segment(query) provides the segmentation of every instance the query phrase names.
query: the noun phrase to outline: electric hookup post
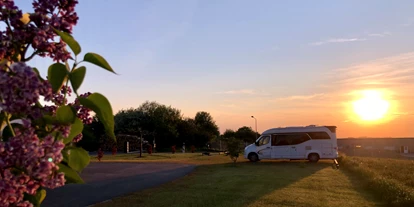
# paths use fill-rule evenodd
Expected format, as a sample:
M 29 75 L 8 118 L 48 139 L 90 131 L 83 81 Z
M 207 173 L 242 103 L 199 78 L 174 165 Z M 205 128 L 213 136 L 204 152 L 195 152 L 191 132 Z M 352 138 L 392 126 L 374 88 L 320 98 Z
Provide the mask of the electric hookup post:
M 129 153 L 129 142 L 127 142 L 129 141 L 125 142 L 124 147 L 124 151 L 125 153 Z

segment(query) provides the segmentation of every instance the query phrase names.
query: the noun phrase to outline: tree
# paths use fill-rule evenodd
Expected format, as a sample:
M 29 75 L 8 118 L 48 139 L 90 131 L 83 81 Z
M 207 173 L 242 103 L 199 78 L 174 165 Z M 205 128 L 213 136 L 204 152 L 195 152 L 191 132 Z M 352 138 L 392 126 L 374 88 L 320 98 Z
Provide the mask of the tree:
M 220 135 L 219 129 L 212 117 L 208 112 L 200 111 L 202 112 L 197 112 L 194 119 L 196 125 L 198 129 L 198 135 L 196 143 L 195 142 L 196 146 L 203 146 L 210 141 Z
M 257 136 L 256 132 L 251 129 L 250 127 L 244 126 L 243 126 L 236 131 L 235 136 L 238 139 L 244 141 L 242 142 L 250 143 L 254 143 L 257 137 L 255 136 Z
M 236 137 L 236 132 L 234 130 L 230 129 L 226 129 L 226 131 L 224 132 L 222 136 L 224 139 L 228 139 L 232 137 Z
M 125 134 L 132 135 L 141 136 L 142 132 L 144 129 L 146 124 L 149 120 L 149 116 L 141 111 L 134 109 L 131 108 L 126 110 L 122 110 L 117 113 L 114 118 L 115 124 L 115 133 L 118 134 Z
M 144 137 L 148 140 L 154 141 L 155 139 L 158 147 L 171 147 L 171 145 L 177 142 L 178 133 L 177 126 L 182 119 L 180 110 L 154 102 L 147 101 L 135 109 L 130 109 L 119 111 L 115 117 L 115 129 L 116 133 L 122 133 Z
M 100 143 L 100 138 L 102 138 L 105 134 L 105 129 L 103 123 L 95 116 L 94 115 L 92 122 L 92 123 L 85 125 L 83 131 L 82 130 L 83 138 L 75 145 L 81 147 L 88 151 L 94 151 L 98 150 Z
M 191 118 L 185 118 L 179 122 L 177 126 L 178 136 L 178 142 L 181 143 L 185 142 L 186 143 L 191 145 L 195 145 L 197 143 L 196 138 L 197 140 L 198 130 L 196 123 L 195 125 L 195 120 Z
M 242 150 L 241 145 L 242 145 L 241 140 L 238 139 L 233 137 L 231 137 L 226 140 L 227 145 L 227 149 L 231 160 L 232 160 L 235 164 Z

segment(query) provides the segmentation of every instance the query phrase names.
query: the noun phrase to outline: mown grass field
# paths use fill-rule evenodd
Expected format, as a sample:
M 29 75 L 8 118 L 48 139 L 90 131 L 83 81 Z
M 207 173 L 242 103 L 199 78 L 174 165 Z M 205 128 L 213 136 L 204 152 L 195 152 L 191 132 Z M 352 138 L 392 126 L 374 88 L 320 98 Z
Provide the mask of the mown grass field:
M 200 165 L 190 175 L 170 183 L 155 188 L 142 191 L 114 199 L 112 201 L 96 205 L 97 206 L 215 206 L 249 206 L 253 207 L 274 206 L 302 206 L 307 207 L 342 206 L 346 207 L 357 206 L 386 206 L 379 198 L 368 189 L 364 187 L 364 178 L 342 170 L 332 169 L 332 161 L 321 161 L 315 164 L 304 161 L 264 161 L 256 163 L 251 163 L 241 158 L 239 163 L 232 164 L 229 157 L 223 155 L 203 156 L 199 153 L 189 154 L 163 154 L 142 158 L 134 158 L 130 155 L 116 155 L 117 160 L 127 160 L 135 162 L 159 161 L 166 162 L 180 162 L 191 163 Z M 107 162 L 111 156 L 107 156 Z

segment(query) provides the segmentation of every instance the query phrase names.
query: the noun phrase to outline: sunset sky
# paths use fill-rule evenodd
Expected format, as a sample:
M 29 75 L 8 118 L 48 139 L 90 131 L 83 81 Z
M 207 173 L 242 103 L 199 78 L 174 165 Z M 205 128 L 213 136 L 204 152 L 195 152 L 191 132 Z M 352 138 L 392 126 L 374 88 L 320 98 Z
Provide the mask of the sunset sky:
M 257 116 L 259 133 L 271 127 L 309 125 L 338 125 L 338 137 L 414 137 L 414 1 L 407 0 L 393 1 L 310 1 L 192 0 L 184 1 L 82 0 L 77 8 L 80 19 L 74 30 L 74 36 L 82 46 L 82 55 L 86 52 L 95 52 L 104 56 L 119 75 L 114 75 L 91 65 L 87 65 L 88 70 L 85 82 L 81 88 L 81 92 L 99 92 L 105 94 L 111 102 L 115 112 L 124 108 L 137 107 L 146 100 L 155 101 L 181 109 L 185 116 L 193 117 L 197 111 L 207 111 L 211 113 L 221 130 L 238 128 L 245 125 L 254 128 L 254 121 L 250 116 Z M 364 121 L 355 113 L 353 102 L 361 98 L 364 90 L 372 90 L 380 95 L 388 106 L 384 117 L 374 121 Z M 29 63 L 33 66 L 39 68 L 44 77 L 51 60 L 38 58 Z M 27 12 L 33 11 L 29 0 L 17 0 L 16 4 Z M 372 99 L 368 105 L 376 114 L 382 102 Z

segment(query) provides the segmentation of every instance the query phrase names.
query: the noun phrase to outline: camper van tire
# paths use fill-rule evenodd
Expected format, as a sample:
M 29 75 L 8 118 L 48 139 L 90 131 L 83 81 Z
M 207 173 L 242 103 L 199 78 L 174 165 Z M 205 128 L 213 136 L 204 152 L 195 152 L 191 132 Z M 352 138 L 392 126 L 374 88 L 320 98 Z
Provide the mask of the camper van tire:
M 248 159 L 252 162 L 256 162 L 260 159 L 258 159 L 258 155 L 255 153 L 251 153 L 248 155 Z
M 314 163 L 318 162 L 320 157 L 319 156 L 317 153 L 312 153 L 308 155 L 308 159 L 309 161 Z

